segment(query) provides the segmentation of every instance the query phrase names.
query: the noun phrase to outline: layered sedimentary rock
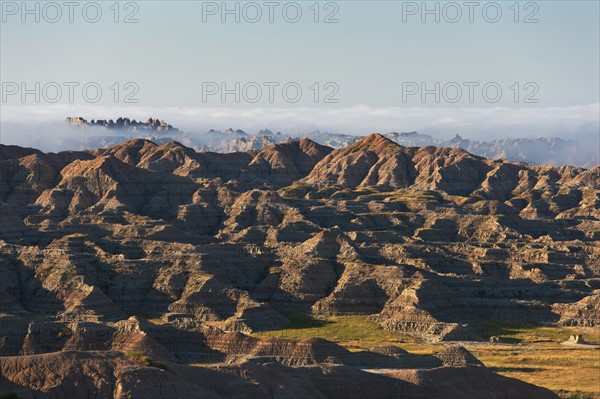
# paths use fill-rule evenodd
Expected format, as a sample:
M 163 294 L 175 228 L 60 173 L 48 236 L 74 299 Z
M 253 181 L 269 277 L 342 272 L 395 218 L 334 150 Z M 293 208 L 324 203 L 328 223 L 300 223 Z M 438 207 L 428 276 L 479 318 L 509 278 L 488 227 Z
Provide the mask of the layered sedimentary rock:
M 306 388 L 323 397 L 335 397 L 333 386 L 348 397 L 369 397 L 366 392 L 323 383 L 325 373 L 341 381 L 353 378 L 382 387 L 382 397 L 392 396 L 410 384 L 416 396 L 440 394 L 434 386 L 441 381 L 474 398 L 484 388 L 461 388 L 464 381 L 480 378 L 498 385 L 499 398 L 536 388 L 496 376 L 459 350 L 436 358 L 420 358 L 386 349 L 357 354 L 324 340 L 299 341 L 253 338 L 251 332 L 283 329 L 289 325 L 288 312 L 302 312 L 319 316 L 362 315 L 389 329 L 433 341 L 489 339 L 489 333 L 475 321 L 479 318 L 541 322 L 565 325 L 598 326 L 600 279 L 600 176 L 597 168 L 536 166 L 478 157 L 458 148 L 402 147 L 380 135 L 373 135 L 337 151 L 307 140 L 275 144 L 258 151 L 228 154 L 199 153 L 176 142 L 157 144 L 147 140 L 133 140 L 114 147 L 92 151 L 45 154 L 37 150 L 0 146 L 1 163 L 0 294 L 1 356 L 10 356 L 6 372 L 16 391 L 38 390 L 41 395 L 79 395 L 81 387 L 59 377 L 23 385 L 22 368 L 42 371 L 62 361 L 67 373 L 78 361 L 88 365 L 74 379 L 121 398 L 138 389 L 132 382 L 139 375 L 165 382 L 174 396 L 187 397 L 198 387 L 213 395 L 243 397 L 269 388 L 275 374 L 287 382 L 292 397 L 306 397 Z M 198 386 L 193 373 L 210 373 L 224 379 L 239 376 L 239 386 L 221 389 L 210 384 Z M 416 363 L 428 371 L 401 372 L 383 377 L 359 370 L 379 367 L 405 369 Z M 177 365 L 176 361 L 227 365 L 227 370 L 196 371 Z M 172 376 L 153 366 L 151 360 L 165 362 L 181 371 Z M 122 356 L 134 352 L 150 357 L 143 363 Z M 246 392 L 245 388 L 254 372 L 259 385 Z M 296 383 L 307 375 L 310 387 Z
M 549 391 L 517 380 L 499 376 L 482 366 L 474 365 L 465 365 L 458 367 L 445 366 L 419 370 L 405 369 L 383 375 L 363 371 L 355 367 L 331 364 L 305 367 L 291 367 L 259 358 L 234 364 L 211 367 L 193 367 L 172 362 L 151 360 L 144 362 L 133 360 L 116 351 L 65 351 L 39 355 L 4 357 L 1 365 L 3 378 L 0 384 L 0 392 L 12 392 L 23 398 L 79 398 L 83 397 L 116 398 L 141 397 L 180 398 L 249 398 L 286 396 L 292 398 L 387 398 L 407 396 L 414 398 L 444 397 L 449 399 L 489 397 L 495 399 L 533 397 L 542 399 L 559 398 Z

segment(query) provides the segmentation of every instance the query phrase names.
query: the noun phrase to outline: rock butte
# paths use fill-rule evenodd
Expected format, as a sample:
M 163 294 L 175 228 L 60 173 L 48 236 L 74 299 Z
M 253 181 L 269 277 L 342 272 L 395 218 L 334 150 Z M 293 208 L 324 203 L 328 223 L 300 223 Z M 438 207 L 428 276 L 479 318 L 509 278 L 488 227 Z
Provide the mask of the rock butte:
M 265 397 L 378 398 L 410 396 L 416 398 L 557 398 L 551 391 L 492 373 L 464 348 L 452 346 L 434 356 L 417 356 L 387 345 L 356 352 L 322 339 L 255 338 L 247 333 L 286 328 L 288 311 L 327 315 L 366 315 L 385 329 L 409 333 L 429 341 L 485 340 L 478 318 L 530 321 L 559 325 L 595 327 L 600 323 L 600 165 L 590 169 L 530 165 L 482 158 L 456 148 L 403 147 L 376 133 L 336 151 L 306 139 L 270 145 L 260 150 L 227 154 L 199 153 L 176 142 L 162 144 L 136 139 L 103 150 L 45 153 L 32 149 L 0 145 L 1 178 L 0 307 L 0 392 L 16 392 L 21 398 L 147 397 L 180 398 Z

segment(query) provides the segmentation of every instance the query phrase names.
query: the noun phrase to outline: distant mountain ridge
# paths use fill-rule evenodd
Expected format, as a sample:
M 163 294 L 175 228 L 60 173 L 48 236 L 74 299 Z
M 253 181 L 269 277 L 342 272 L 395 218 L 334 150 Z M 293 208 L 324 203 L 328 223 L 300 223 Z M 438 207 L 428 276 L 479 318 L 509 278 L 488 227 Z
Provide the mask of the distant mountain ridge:
M 116 121 L 111 120 L 104 120 L 100 119 L 96 120 L 93 119 L 89 122 L 85 119 L 81 117 L 67 117 L 65 122 L 78 126 L 85 127 L 89 126 L 104 127 L 109 129 L 124 130 L 134 132 L 141 130 L 154 131 L 165 131 L 173 133 L 179 133 L 179 129 L 175 128 L 171 125 L 166 123 L 164 120 L 160 120 L 156 118 L 150 118 L 145 122 L 133 119 L 121 117 L 117 118 Z
M 157 118 L 150 118 L 145 122 L 120 117 L 115 120 L 94 120 L 90 122 L 80 117 L 67 117 L 66 122 L 73 125 L 88 128 L 107 128 L 104 135 L 85 135 L 76 149 L 84 149 L 108 147 L 136 138 L 144 138 L 160 144 L 176 141 L 197 151 L 226 153 L 235 152 L 257 151 L 269 145 L 307 138 L 319 144 L 337 149 L 348 146 L 366 137 L 347 134 L 322 132 L 318 130 L 305 134 L 287 134 L 264 129 L 255 134 L 248 133 L 242 130 L 229 128 L 225 132 L 213 129 L 205 133 L 186 133 Z M 496 139 L 489 141 L 479 141 L 461 137 L 458 133 L 451 140 L 440 140 L 429 135 L 416 132 L 388 132 L 381 135 L 403 146 L 408 147 L 435 146 L 440 147 L 461 148 L 475 155 L 493 159 L 505 159 L 515 162 L 526 162 L 532 164 L 568 165 L 589 168 L 597 165 L 597 159 L 590 159 L 590 151 L 584 151 L 576 141 L 554 137 Z M 113 132 L 120 132 L 118 136 Z

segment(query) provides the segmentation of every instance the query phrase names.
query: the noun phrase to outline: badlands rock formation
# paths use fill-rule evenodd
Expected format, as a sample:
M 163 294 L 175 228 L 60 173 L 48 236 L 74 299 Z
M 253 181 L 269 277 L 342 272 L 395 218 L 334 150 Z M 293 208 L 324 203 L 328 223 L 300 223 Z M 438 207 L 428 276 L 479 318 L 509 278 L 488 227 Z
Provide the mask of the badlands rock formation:
M 452 348 L 435 356 L 416 356 L 389 346 L 354 353 L 329 341 L 255 338 L 248 333 L 286 328 L 290 311 L 322 315 L 364 315 L 388 329 L 432 341 L 488 340 L 490 335 L 476 320 L 484 318 L 594 327 L 600 324 L 600 168 L 536 166 L 482 158 L 457 148 L 403 147 L 376 133 L 337 151 L 307 139 L 273 144 L 261 150 L 227 154 L 199 153 L 176 142 L 161 144 L 139 139 L 98 150 L 51 153 L 11 146 L 0 146 L 1 177 L 0 286 L 0 393 L 15 392 L 22 398 L 137 397 L 191 398 L 202 397 L 385 398 L 406 395 L 417 398 L 556 398 L 549 391 L 492 373 L 463 348 Z
M 337 149 L 347 147 L 363 139 L 365 137 L 348 134 L 323 132 L 316 130 L 305 134 L 273 132 L 267 129 L 262 130 L 255 134 L 247 133 L 239 129 L 235 130 L 230 128 L 225 131 L 211 129 L 207 132 L 184 132 L 156 118 L 149 118 L 146 122 L 120 117 L 115 120 L 93 120 L 89 122 L 81 117 L 68 117 L 66 123 L 84 129 L 81 135 L 81 141 L 77 142 L 72 136 L 60 149 L 86 149 L 113 146 L 134 138 L 147 138 L 157 143 L 162 144 L 175 140 L 198 151 L 223 153 L 253 151 L 258 151 L 272 144 L 307 138 L 319 144 Z M 572 165 L 590 168 L 598 162 L 597 143 L 580 142 L 556 137 L 518 138 L 495 139 L 488 141 L 480 141 L 464 138 L 457 134 L 452 139 L 446 140 L 438 139 L 426 134 L 414 132 L 390 132 L 382 135 L 402 146 L 411 147 L 436 146 L 441 147 L 460 148 L 479 156 L 494 159 L 505 159 L 517 162 L 528 162 L 532 164 Z
M 122 130 L 126 130 L 134 132 L 139 131 L 157 131 L 175 133 L 179 132 L 179 129 L 175 128 L 171 125 L 162 120 L 158 120 L 157 118 L 149 118 L 146 122 L 133 120 L 126 118 L 120 117 L 113 121 L 112 119 L 108 120 L 100 120 L 102 119 L 88 121 L 81 117 L 67 117 L 66 122 L 76 126 L 85 127 L 93 126 L 96 127 L 104 127 L 108 129 Z

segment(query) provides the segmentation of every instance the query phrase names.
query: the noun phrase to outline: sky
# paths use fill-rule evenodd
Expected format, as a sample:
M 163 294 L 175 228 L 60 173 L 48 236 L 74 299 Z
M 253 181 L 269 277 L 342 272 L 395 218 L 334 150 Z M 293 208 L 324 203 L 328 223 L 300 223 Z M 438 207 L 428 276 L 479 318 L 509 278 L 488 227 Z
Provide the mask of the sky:
M 600 14 L 599 1 L 573 1 L 421 2 L 388 1 L 206 2 L 195 1 L 75 2 L 72 10 L 61 2 L 28 2 L 24 11 L 22 2 L 2 1 L 0 68 L 2 87 L 1 121 L 6 129 L 17 120 L 63 120 L 65 116 L 81 115 L 88 118 L 159 117 L 190 130 L 240 128 L 248 131 L 261 128 L 298 131 L 314 129 L 360 134 L 376 131 L 420 131 L 445 137 L 460 133 L 466 136 L 490 137 L 555 135 L 597 137 L 599 124 Z

